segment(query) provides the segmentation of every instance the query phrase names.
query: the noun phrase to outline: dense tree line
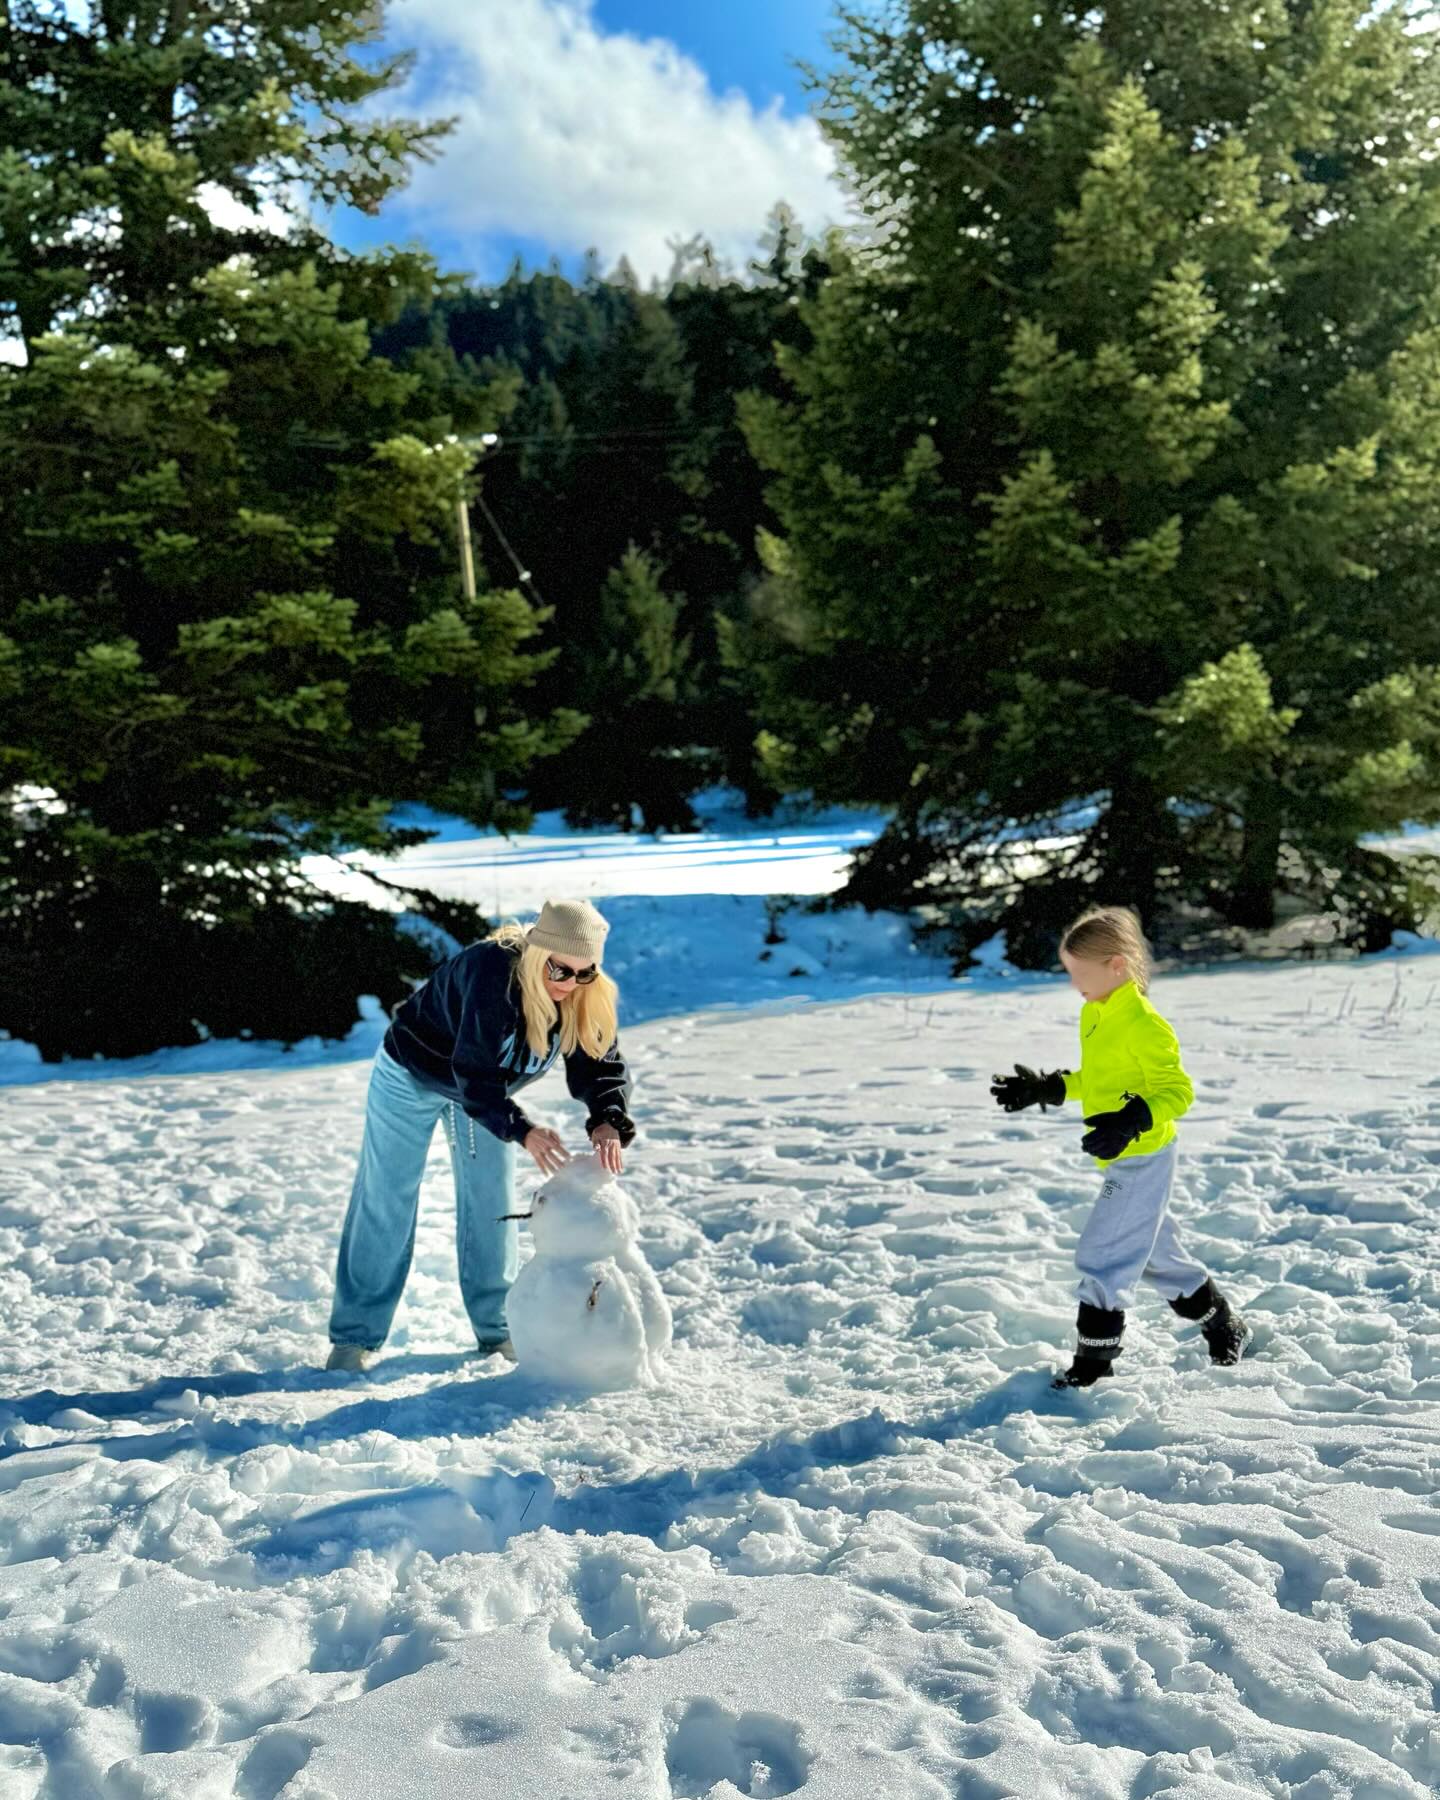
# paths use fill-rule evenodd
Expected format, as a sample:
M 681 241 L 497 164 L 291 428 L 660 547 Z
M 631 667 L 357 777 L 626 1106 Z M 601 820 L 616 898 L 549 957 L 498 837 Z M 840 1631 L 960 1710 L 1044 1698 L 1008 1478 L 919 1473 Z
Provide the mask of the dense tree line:
M 748 451 L 737 413 L 740 394 L 781 392 L 775 350 L 803 338 L 801 303 L 819 292 L 826 261 L 783 204 L 771 216 L 750 269 L 726 275 L 702 242 L 678 247 L 670 281 L 644 290 L 624 266 L 606 279 L 593 264 L 581 280 L 517 269 L 500 285 L 443 292 L 410 306 L 396 325 L 377 335 L 377 348 L 404 359 L 436 349 L 486 389 L 518 384 L 518 397 L 481 472 L 478 540 L 495 581 L 514 579 L 513 556 L 554 615 L 552 690 L 586 715 L 590 726 L 571 748 L 533 768 L 528 789 L 535 805 L 564 807 L 574 821 L 684 830 L 693 820 L 688 797 L 710 780 L 732 781 L 760 806 L 777 797 L 756 762 L 748 684 L 722 658 L 720 633 L 748 613 L 761 576 L 756 531 L 767 518 L 763 474 Z
M 428 959 L 387 917 L 325 899 L 301 878 L 304 853 L 400 847 L 394 807 L 416 801 L 491 825 L 559 804 L 577 821 L 685 830 L 698 787 L 730 780 L 761 810 L 785 792 L 884 806 L 894 822 L 855 871 L 850 898 L 927 909 L 964 958 L 998 928 L 1019 962 L 1049 963 L 1059 923 L 1088 898 L 1132 902 L 1170 944 L 1210 927 L 1268 928 L 1278 907 L 1323 909 L 1347 942 L 1372 948 L 1431 912 L 1440 873 L 1368 840 L 1440 816 L 1440 181 L 1437 37 L 1398 0 L 1070 4 L 910 0 L 848 16 L 819 111 L 867 216 L 863 231 L 809 245 L 781 206 L 748 270 L 722 271 L 701 240 L 678 247 L 671 280 L 645 288 L 627 271 L 516 272 L 491 287 L 458 282 L 410 251 L 348 256 L 309 223 L 315 199 L 375 207 L 440 133 L 366 108 L 401 68 L 376 54 L 377 8 L 318 0 L 97 2 L 86 25 L 57 0 L 2 0 L 0 26 L 0 327 L 24 353 L 0 366 L 0 493 L 12 553 L 0 567 L 1 1026 L 57 1052 L 123 1052 L 246 1028 L 277 1037 L 344 1029 L 361 991 L 396 997 Z M 470 502 L 481 581 L 467 600 L 455 532 L 459 501 Z
M 763 801 L 787 790 L 889 808 L 894 824 L 858 868 L 848 893 L 873 905 L 924 905 L 947 922 L 960 959 L 999 927 L 1018 961 L 1049 963 L 1061 921 L 1097 893 L 1134 903 L 1171 945 L 1215 926 L 1266 930 L 1280 907 L 1321 911 L 1344 942 L 1374 948 L 1434 913 L 1437 870 L 1366 841 L 1440 816 L 1440 613 L 1434 598 L 1440 444 L 1433 408 L 1440 365 L 1440 72 L 1434 38 L 1402 4 L 1274 0 L 1242 14 L 1227 4 L 1017 7 L 1011 0 L 909 0 L 846 18 L 842 62 L 822 93 L 821 116 L 869 216 L 866 234 L 801 256 L 783 213 L 748 285 L 700 264 L 648 295 L 627 278 L 525 276 L 412 313 L 391 343 L 441 342 L 481 378 L 523 381 L 506 448 L 483 476 L 556 609 L 557 675 L 591 729 L 533 775 L 532 790 L 584 820 L 683 825 L 688 791 L 717 774 Z
M 0 564 L 0 751 L 10 797 L 0 827 L 0 1026 L 55 1051 L 122 1053 L 243 1029 L 289 1037 L 346 1028 L 364 991 L 397 999 L 428 958 L 382 914 L 322 900 L 300 876 L 303 853 L 398 846 L 392 803 L 422 800 L 484 822 L 524 816 L 507 797 L 534 759 L 574 737 L 580 716 L 542 693 L 541 616 L 523 593 L 498 586 L 467 605 L 456 583 L 453 519 L 474 458 L 461 439 L 493 425 L 513 401 L 513 383 L 472 381 L 436 352 L 397 363 L 374 353 L 371 337 L 435 280 L 423 256 L 348 256 L 309 226 L 304 197 L 374 206 L 436 138 L 430 127 L 365 113 L 399 68 L 374 54 L 376 8 L 359 0 L 190 0 L 93 6 L 87 24 L 48 0 L 8 0 L 0 9 L 0 316 L 24 357 L 0 367 L 0 494 L 9 553 Z
M 1374 947 L 1434 909 L 1436 869 L 1369 848 L 1365 837 L 1440 816 L 1440 156 L 1440 57 L 1433 18 L 1395 0 L 1194 0 L 1072 6 L 1001 0 L 906 0 L 846 20 L 843 61 L 822 98 L 822 117 L 870 218 L 870 246 L 845 253 L 804 313 L 810 342 L 780 353 L 789 392 L 747 404 L 747 425 L 782 525 L 767 543 L 768 595 L 737 650 L 761 691 L 765 758 L 776 783 L 890 806 L 895 822 L 861 866 L 851 891 L 877 904 L 923 901 L 945 910 L 960 951 L 1005 926 L 1012 957 L 1050 963 L 1060 922 L 1092 896 L 1133 903 L 1174 943 L 1207 918 L 1265 928 L 1278 903 L 1323 908 L 1345 941 Z

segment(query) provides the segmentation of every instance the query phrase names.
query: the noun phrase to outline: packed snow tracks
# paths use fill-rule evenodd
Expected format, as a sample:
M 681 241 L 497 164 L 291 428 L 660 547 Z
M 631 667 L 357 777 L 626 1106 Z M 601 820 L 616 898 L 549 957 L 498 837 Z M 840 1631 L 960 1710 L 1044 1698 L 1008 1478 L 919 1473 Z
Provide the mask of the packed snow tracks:
M 1070 1059 L 1076 1015 L 1062 986 L 1033 985 L 661 1020 L 630 1034 L 644 1134 L 625 1172 L 677 1329 L 665 1386 L 577 1400 L 465 1355 L 444 1147 L 436 1144 L 407 1299 L 386 1353 L 364 1378 L 321 1374 L 331 1261 L 360 1128 L 364 1066 L 44 1085 L 0 1094 L 0 1293 L 7 1343 L 0 1457 L 0 1792 L 20 1800 L 81 1796 L 368 1800 L 375 1795 L 856 1796 L 1415 1800 L 1440 1784 L 1440 1079 L 1434 1074 L 1435 990 L 1419 960 L 1399 978 L 1324 966 L 1184 976 L 1164 990 L 1199 1091 L 1183 1136 L 1179 1207 L 1195 1247 L 1258 1328 L 1248 1361 L 1222 1374 L 1154 1296 L 1141 1301 L 1115 1381 L 1083 1397 L 1047 1389 L 1071 1332 L 1074 1241 L 1093 1196 L 1073 1113 L 1003 1119 L 985 1091 L 992 1065 Z M 574 1139 L 574 1108 L 540 1089 Z

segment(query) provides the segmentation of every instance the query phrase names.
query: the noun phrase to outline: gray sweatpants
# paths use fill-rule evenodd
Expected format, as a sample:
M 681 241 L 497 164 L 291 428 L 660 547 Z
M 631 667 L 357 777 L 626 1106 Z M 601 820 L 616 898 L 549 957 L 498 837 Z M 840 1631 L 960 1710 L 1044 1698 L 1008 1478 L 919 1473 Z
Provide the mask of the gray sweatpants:
M 1120 1159 L 1105 1168 L 1099 1196 L 1077 1246 L 1078 1300 L 1106 1310 L 1126 1310 L 1134 1304 L 1136 1288 L 1142 1276 L 1152 1282 L 1167 1300 L 1193 1294 L 1207 1279 L 1207 1270 L 1187 1252 L 1168 1210 L 1176 1165 L 1176 1146 L 1174 1141 L 1157 1153 Z

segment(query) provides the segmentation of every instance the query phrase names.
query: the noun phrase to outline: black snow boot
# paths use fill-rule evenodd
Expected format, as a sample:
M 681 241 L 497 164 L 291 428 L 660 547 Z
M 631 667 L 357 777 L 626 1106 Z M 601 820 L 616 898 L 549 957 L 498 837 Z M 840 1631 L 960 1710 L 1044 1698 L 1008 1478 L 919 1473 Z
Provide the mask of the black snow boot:
M 1254 1335 L 1253 1330 L 1208 1277 L 1204 1284 L 1192 1294 L 1170 1301 L 1171 1307 L 1180 1317 L 1199 1324 L 1207 1343 L 1211 1362 L 1218 1366 L 1234 1366 L 1240 1362 Z
M 1126 1314 L 1121 1310 L 1107 1310 L 1081 1302 L 1077 1317 L 1077 1349 L 1070 1368 L 1064 1373 L 1056 1376 L 1051 1385 L 1056 1388 L 1089 1387 L 1102 1378 L 1112 1375 L 1114 1358 L 1120 1353 Z

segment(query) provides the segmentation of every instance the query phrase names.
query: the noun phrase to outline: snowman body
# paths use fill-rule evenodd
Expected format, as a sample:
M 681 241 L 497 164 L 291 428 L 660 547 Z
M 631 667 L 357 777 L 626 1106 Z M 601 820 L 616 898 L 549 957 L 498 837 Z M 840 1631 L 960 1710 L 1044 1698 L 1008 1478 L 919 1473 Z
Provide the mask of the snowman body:
M 594 1156 L 567 1163 L 536 1195 L 530 1223 L 536 1253 L 519 1273 L 507 1297 L 506 1315 L 520 1370 L 550 1382 L 594 1390 L 650 1385 L 657 1377 L 672 1334 L 671 1314 L 654 1274 L 637 1246 L 638 1213 L 634 1204 Z

